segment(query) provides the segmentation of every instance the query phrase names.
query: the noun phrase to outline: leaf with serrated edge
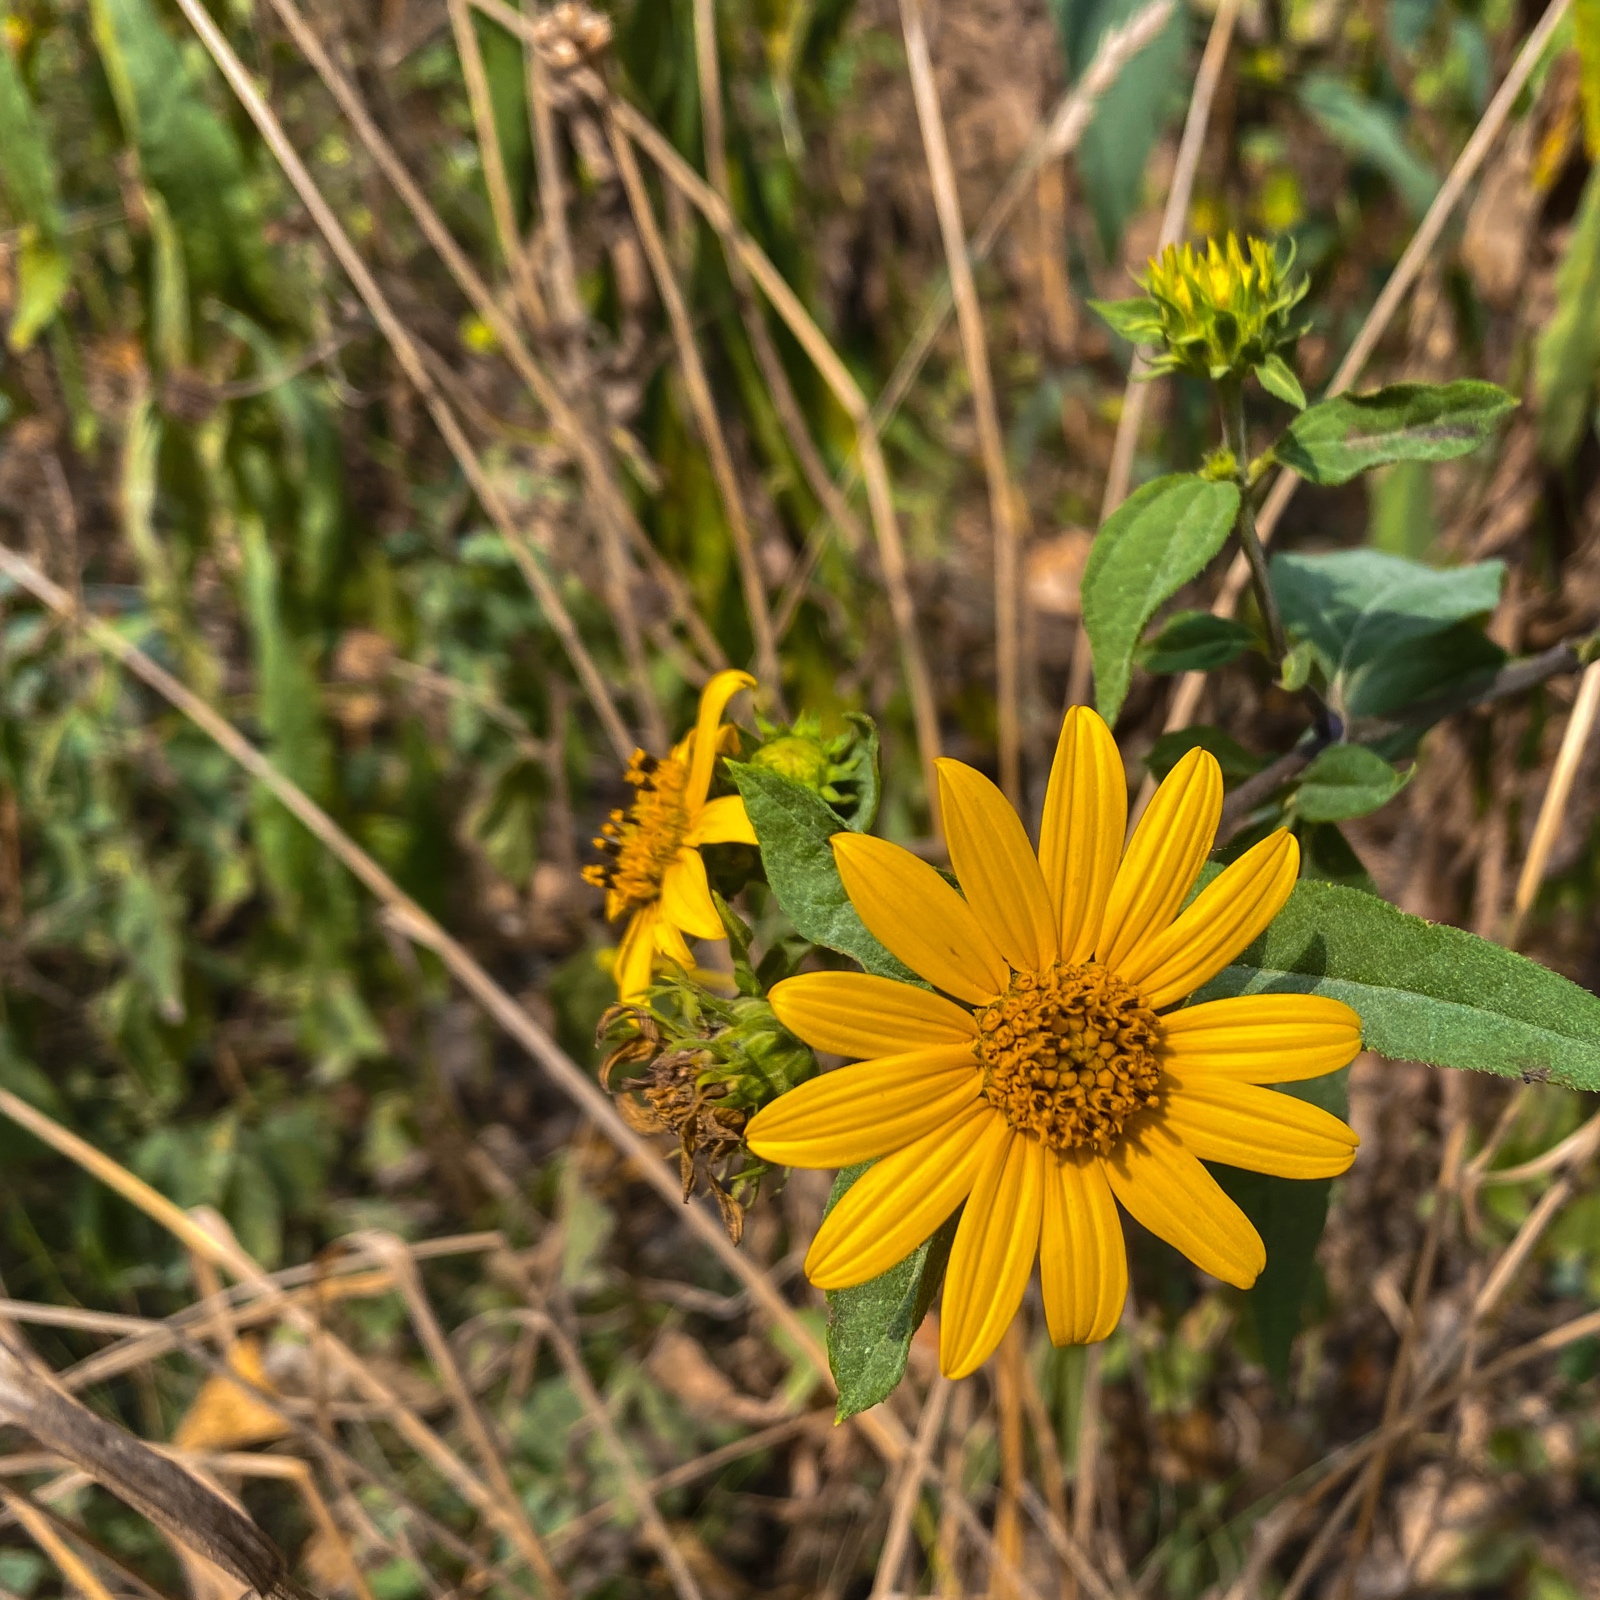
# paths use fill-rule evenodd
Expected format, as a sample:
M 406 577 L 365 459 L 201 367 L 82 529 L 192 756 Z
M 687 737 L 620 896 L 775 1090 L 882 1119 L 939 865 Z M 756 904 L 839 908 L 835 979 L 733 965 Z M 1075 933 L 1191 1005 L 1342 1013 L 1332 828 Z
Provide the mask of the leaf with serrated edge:
M 1318 402 L 1293 420 L 1273 449 L 1277 459 L 1314 485 L 1339 485 L 1372 468 L 1400 461 L 1444 461 L 1468 454 L 1486 441 L 1503 418 L 1518 402 L 1497 385 L 1470 379 L 1443 385 L 1403 383 L 1360 395 L 1343 394 Z
M 1528 958 L 1459 929 L 1429 923 L 1367 893 L 1324 883 L 1301 881 L 1264 935 L 1192 998 L 1196 1001 L 1257 992 L 1319 993 L 1344 1001 L 1360 1014 L 1365 1046 L 1391 1058 L 1559 1083 L 1584 1090 L 1600 1090 L 1600 998 Z
M 842 820 L 814 791 L 778 773 L 744 763 L 728 762 L 727 767 L 740 793 L 758 840 L 768 883 L 796 931 L 807 940 L 855 958 L 868 972 L 927 987 L 870 934 L 851 904 L 839 875 L 829 839 L 848 830 Z
M 1086 565 L 1082 594 L 1083 619 L 1091 642 L 1099 713 L 1112 724 L 1126 695 L 1133 653 L 1144 627 L 1160 605 L 1203 570 L 1225 541 L 1239 506 L 1239 489 L 1232 483 L 1212 482 L 1193 474 L 1173 474 L 1143 485 L 1110 515 L 1097 534 Z

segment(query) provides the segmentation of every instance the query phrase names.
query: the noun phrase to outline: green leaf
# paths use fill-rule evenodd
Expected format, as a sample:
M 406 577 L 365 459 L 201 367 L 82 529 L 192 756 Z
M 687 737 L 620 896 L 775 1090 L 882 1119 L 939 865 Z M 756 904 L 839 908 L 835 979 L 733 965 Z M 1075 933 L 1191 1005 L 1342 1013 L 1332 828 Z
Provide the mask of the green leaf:
M 1304 879 L 1333 883 L 1375 895 L 1377 891 L 1374 880 L 1338 826 L 1333 823 L 1310 823 L 1301 818 L 1293 826 L 1301 848 L 1300 876 Z
M 64 253 L 52 245 L 39 243 L 35 238 L 25 237 L 19 254 L 16 303 L 7 337 L 7 345 L 13 352 L 20 353 L 28 349 L 38 334 L 53 320 L 70 286 L 70 264 Z
M 1558 466 L 1569 460 L 1579 445 L 1589 420 L 1596 373 L 1600 366 L 1600 165 L 1598 161 L 1590 170 L 1572 232 L 1556 278 L 1556 311 L 1538 338 L 1535 357 L 1535 388 L 1539 402 L 1538 434 L 1540 451 L 1545 460 Z
M 1600 161 L 1600 0 L 1573 0 L 1574 36 L 1580 70 L 1580 89 L 1583 106 L 1585 151 L 1591 162 Z
M 1106 257 L 1116 259 L 1123 225 L 1142 203 L 1145 170 L 1153 148 L 1181 110 L 1189 12 L 1179 4 L 1164 30 L 1120 71 L 1100 97 L 1077 151 L 1077 167 Z M 1074 74 L 1086 68 L 1105 34 L 1129 21 L 1142 8 L 1142 0 L 1055 0 L 1055 8 L 1062 20 L 1066 58 Z
M 829 840 L 846 829 L 837 815 L 812 789 L 771 770 L 731 761 L 726 765 L 743 799 L 760 846 L 767 881 L 796 931 L 809 941 L 853 957 L 869 972 L 921 985 L 921 981 L 871 936 L 852 905 L 840 879 Z
M 1308 822 L 1337 822 L 1369 814 L 1386 804 L 1408 784 L 1410 773 L 1401 773 L 1374 751 L 1361 745 L 1335 744 L 1321 751 L 1307 767 L 1293 801 L 1296 813 Z
M 1196 1001 L 1252 992 L 1318 993 L 1344 1001 L 1360 1013 L 1365 1047 L 1395 1059 L 1558 1083 L 1585 1090 L 1600 1090 L 1600 998 L 1523 956 L 1457 928 L 1431 924 L 1359 890 L 1302 880 L 1266 933 L 1192 998 Z
M 1340 485 L 1371 468 L 1399 461 L 1442 461 L 1468 454 L 1491 436 L 1497 424 L 1518 402 L 1499 386 L 1470 379 L 1443 385 L 1402 383 L 1360 395 L 1342 394 L 1315 404 L 1294 420 L 1273 449 L 1278 459 L 1315 485 Z
M 1148 298 L 1141 296 L 1117 301 L 1090 300 L 1089 307 L 1119 336 L 1135 345 L 1149 345 L 1157 342 L 1161 334 L 1162 324 L 1159 310 Z
M 1309 683 L 1312 670 L 1317 662 L 1316 650 L 1308 641 L 1301 640 L 1293 645 L 1285 655 L 1280 665 L 1278 680 L 1281 687 L 1288 693 L 1297 693 Z
M 1239 490 L 1235 484 L 1210 482 L 1194 474 L 1174 474 L 1146 483 L 1116 509 L 1099 530 L 1087 562 L 1083 581 L 1082 612 L 1092 647 L 1098 710 L 1108 723 L 1114 722 L 1127 691 L 1133 654 L 1145 625 L 1160 605 L 1203 570 L 1225 541 L 1239 506 Z
M 1280 356 L 1273 354 L 1253 368 L 1256 377 L 1266 391 L 1300 411 L 1305 409 L 1307 402 L 1303 389 L 1295 373 Z
M 840 1422 L 886 1399 L 904 1375 L 911 1342 L 942 1282 L 959 1211 L 927 1241 L 889 1271 L 855 1288 L 827 1292 L 829 1316 L 827 1340 L 830 1365 L 839 1393 L 835 1422 Z M 824 1217 L 871 1164 L 863 1163 L 843 1169 L 834 1180 Z
M 1399 695 L 1414 691 L 1439 636 L 1470 618 L 1486 615 L 1498 602 L 1504 575 L 1503 563 L 1492 561 L 1451 569 L 1435 569 L 1372 550 L 1345 550 L 1322 555 L 1278 554 L 1271 559 L 1270 577 L 1287 629 L 1312 647 L 1337 707 L 1347 716 L 1390 714 Z M 1452 652 L 1452 666 L 1463 664 L 1472 653 L 1463 646 Z
M 50 144 L 10 49 L 0 47 L 0 149 L 5 153 L 0 165 L 0 180 L 18 220 L 33 227 L 44 242 L 53 242 L 60 234 L 58 187 Z
M 1156 674 L 1170 674 L 1189 671 L 1208 671 L 1231 663 L 1256 643 L 1256 635 L 1249 627 L 1233 619 L 1216 616 L 1209 612 L 1181 611 L 1169 617 L 1155 638 L 1140 643 L 1134 658 L 1144 670 Z
M 1288 1180 L 1217 1165 L 1211 1168 L 1219 1182 L 1255 1225 L 1266 1247 L 1266 1266 L 1246 1297 L 1255 1321 L 1267 1370 L 1281 1392 L 1287 1389 L 1292 1342 L 1300 1327 L 1303 1304 L 1312 1279 L 1315 1256 L 1325 1225 L 1332 1179 Z M 1278 1090 L 1318 1106 L 1343 1119 L 1348 1114 L 1347 1069 L 1320 1078 L 1278 1086 Z
M 1328 136 L 1354 158 L 1377 168 L 1389 179 L 1408 210 L 1418 218 L 1428 209 L 1440 184 L 1438 178 L 1411 149 L 1405 139 L 1400 120 L 1391 109 L 1358 93 L 1345 79 L 1330 72 L 1312 72 L 1303 80 L 1298 94 L 1302 105 Z
M 1482 687 L 1507 660 L 1506 652 L 1490 641 L 1477 623 L 1461 623 L 1429 636 L 1408 641 L 1376 659 L 1358 675 L 1344 701 L 1344 709 L 1350 717 L 1406 717 L 1409 707 L 1448 692 Z M 1415 731 L 1419 733 L 1426 723 L 1419 723 Z
M 1147 769 L 1157 781 L 1164 779 L 1181 758 L 1192 748 L 1205 748 L 1217 759 L 1226 785 L 1230 786 L 1259 771 L 1265 764 L 1263 759 L 1250 753 L 1226 732 L 1213 726 L 1201 725 L 1166 733 L 1157 738 L 1146 758 Z

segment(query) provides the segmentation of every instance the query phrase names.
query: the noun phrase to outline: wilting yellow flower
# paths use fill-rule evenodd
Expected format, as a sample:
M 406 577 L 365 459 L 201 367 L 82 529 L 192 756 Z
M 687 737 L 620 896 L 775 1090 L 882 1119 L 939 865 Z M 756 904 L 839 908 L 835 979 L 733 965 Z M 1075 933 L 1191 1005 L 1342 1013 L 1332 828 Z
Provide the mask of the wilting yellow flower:
M 822 1169 L 875 1160 L 824 1220 L 804 1262 L 809 1279 L 827 1290 L 859 1285 L 901 1261 L 965 1202 L 948 1265 L 940 1337 L 941 1370 L 953 1378 L 973 1372 L 995 1348 L 1019 1306 L 1037 1253 L 1049 1332 L 1057 1345 L 1098 1341 L 1115 1328 L 1127 1290 L 1127 1261 L 1115 1201 L 1210 1274 L 1248 1288 L 1266 1263 L 1259 1234 L 1201 1164 L 1202 1159 L 1297 1179 L 1338 1175 L 1352 1162 L 1357 1136 L 1329 1112 L 1260 1086 L 1316 1077 L 1349 1063 L 1360 1046 L 1359 1017 L 1339 1001 L 1297 994 L 1254 994 L 1172 1010 L 1262 932 L 1289 895 L 1298 871 L 1298 844 L 1283 829 L 1255 845 L 1184 906 L 1214 841 L 1223 796 L 1220 768 L 1208 751 L 1191 750 L 1162 783 L 1124 853 L 1127 786 L 1114 740 L 1095 712 L 1075 707 L 1064 723 L 1049 784 L 1037 859 L 1018 817 L 989 779 L 957 761 L 939 762 L 940 798 L 959 893 L 931 866 L 890 842 L 845 832 L 832 840 L 849 899 L 874 936 L 940 993 L 864 973 L 805 974 L 776 985 L 769 998 L 782 1023 L 815 1048 L 861 1060 L 794 1089 L 755 1115 L 745 1132 L 750 1148 L 766 1161 Z
M 637 792 L 628 809 L 615 811 L 594 843 L 605 859 L 584 869 L 584 879 L 606 890 L 607 919 L 630 917 L 616 956 L 615 974 L 621 999 L 632 1000 L 648 989 L 657 952 L 689 970 L 695 963 L 684 936 L 720 940 L 726 933 L 713 901 L 699 848 L 709 843 L 758 843 L 739 795 L 707 800 L 715 761 L 734 729 L 720 720 L 728 702 L 741 689 L 754 687 L 755 680 L 745 672 L 729 669 L 712 678 L 702 693 L 696 726 L 663 761 L 637 750 L 624 776 Z

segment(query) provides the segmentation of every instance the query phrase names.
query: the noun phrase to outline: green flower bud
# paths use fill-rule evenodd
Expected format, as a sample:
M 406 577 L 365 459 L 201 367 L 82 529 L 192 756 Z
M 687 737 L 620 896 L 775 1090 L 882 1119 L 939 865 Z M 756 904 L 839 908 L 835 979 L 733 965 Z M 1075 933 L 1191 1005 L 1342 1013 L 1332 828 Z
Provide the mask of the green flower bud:
M 757 750 L 751 760 L 752 765 L 774 771 L 819 792 L 829 783 L 833 765 L 828 746 L 816 738 L 798 733 L 791 733 L 770 741 Z

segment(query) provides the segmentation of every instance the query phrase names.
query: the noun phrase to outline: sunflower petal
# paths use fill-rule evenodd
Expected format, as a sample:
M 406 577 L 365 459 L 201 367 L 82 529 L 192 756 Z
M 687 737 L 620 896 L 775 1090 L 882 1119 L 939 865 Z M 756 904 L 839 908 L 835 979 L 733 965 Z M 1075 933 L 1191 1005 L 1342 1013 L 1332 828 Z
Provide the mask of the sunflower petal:
M 977 1027 L 971 1014 L 938 994 L 895 980 L 865 973 L 808 973 L 779 982 L 770 990 L 768 998 L 782 1024 L 813 1048 L 844 1056 L 863 1059 L 897 1054 L 916 1048 L 962 1044 L 971 1054 Z
M 655 935 L 658 911 L 654 904 L 636 911 L 629 922 L 618 947 L 613 970 L 621 1000 L 630 1001 L 639 997 L 650 987 L 655 949 Z
M 1123 963 L 1149 938 L 1165 930 L 1179 910 L 1211 849 L 1221 812 L 1223 786 L 1220 767 L 1213 754 L 1196 746 L 1185 755 L 1162 782 L 1135 831 L 1113 882 L 1097 947 L 1098 961 L 1121 974 Z
M 1175 1247 L 1208 1274 L 1241 1288 L 1250 1288 L 1265 1264 L 1265 1249 L 1255 1227 L 1189 1150 L 1166 1128 L 1158 1115 L 1144 1118 L 1137 1130 L 1123 1139 L 1103 1165 L 1111 1189 L 1122 1206 L 1147 1229 Z
M 1165 930 L 1144 939 L 1122 959 L 1117 970 L 1127 981 L 1140 987 L 1152 1008 L 1160 1009 L 1193 992 L 1250 944 L 1281 910 L 1294 886 L 1299 866 L 1299 842 L 1284 828 L 1253 846 L 1218 875 Z
M 1360 1138 L 1343 1121 L 1325 1110 L 1288 1094 L 1247 1084 L 1167 1074 L 1164 1080 L 1162 1119 L 1185 1148 L 1201 1159 L 1286 1178 L 1306 1179 L 1338 1176 L 1350 1167 Z
M 656 952 L 691 974 L 697 969 L 695 959 L 681 931 L 661 913 L 658 905 L 654 922 L 653 935 Z
M 969 766 L 945 757 L 936 761 L 943 819 L 951 862 L 965 899 L 986 933 L 1014 969 L 1041 972 L 1058 958 L 1056 920 L 1036 856 L 1017 812 L 988 778 Z
M 1042 1294 L 1051 1341 L 1058 1346 L 1093 1343 L 1109 1336 L 1119 1321 L 1128 1286 L 1126 1247 L 1115 1203 L 1099 1157 L 1048 1153 L 1045 1158 L 1045 1186 L 1040 1257 Z
M 980 1171 L 957 1228 L 945 1280 L 940 1323 L 940 1368 L 947 1378 L 958 1379 L 976 1371 L 993 1352 L 1019 1309 L 1039 1244 L 1046 1154 L 1039 1141 L 1008 1131 L 1008 1142 L 988 1158 Z
M 1126 831 L 1127 789 L 1121 757 L 1109 728 L 1091 707 L 1076 706 L 1068 710 L 1062 726 L 1047 788 L 1040 837 L 1039 860 L 1057 918 L 1061 959 L 1073 963 L 1085 962 L 1095 949 Z
M 749 673 L 736 670 L 725 670 L 712 677 L 702 692 L 693 738 L 690 774 L 684 796 L 685 803 L 691 815 L 705 803 L 718 750 L 718 732 L 724 711 L 731 698 L 741 690 L 755 687 L 756 681 Z
M 1187 1007 L 1162 1018 L 1161 1060 L 1192 1084 L 1205 1077 L 1255 1084 L 1283 1083 L 1317 1077 L 1347 1065 L 1361 1049 L 1361 1021 L 1354 1009 L 1325 996 L 1271 993 L 1234 997 Z
M 884 946 L 920 976 L 956 998 L 975 1004 L 984 1004 L 1006 989 L 1010 975 L 1004 959 L 965 900 L 929 865 L 901 847 L 871 836 L 841 831 L 830 840 L 846 892 L 865 925 Z
M 979 1172 L 1011 1133 L 1002 1116 L 981 1100 L 914 1143 L 875 1163 L 846 1193 L 821 1224 L 805 1260 L 805 1274 L 813 1284 L 826 1290 L 851 1287 L 863 1283 L 896 1265 L 933 1234 L 970 1193 Z
M 724 843 L 759 844 L 741 795 L 728 795 L 705 803 L 694 815 L 689 829 L 684 838 L 684 843 L 691 846 Z
M 726 937 L 726 931 L 712 899 L 705 866 L 697 851 L 684 847 L 666 869 L 661 879 L 660 908 L 662 919 L 693 937 L 703 939 L 721 939 Z
M 835 1168 L 882 1157 L 906 1146 L 950 1121 L 982 1092 L 982 1078 L 969 1047 L 947 1046 L 864 1061 L 831 1071 L 784 1094 L 756 1114 L 745 1128 L 746 1143 L 762 1160 L 801 1168 Z

